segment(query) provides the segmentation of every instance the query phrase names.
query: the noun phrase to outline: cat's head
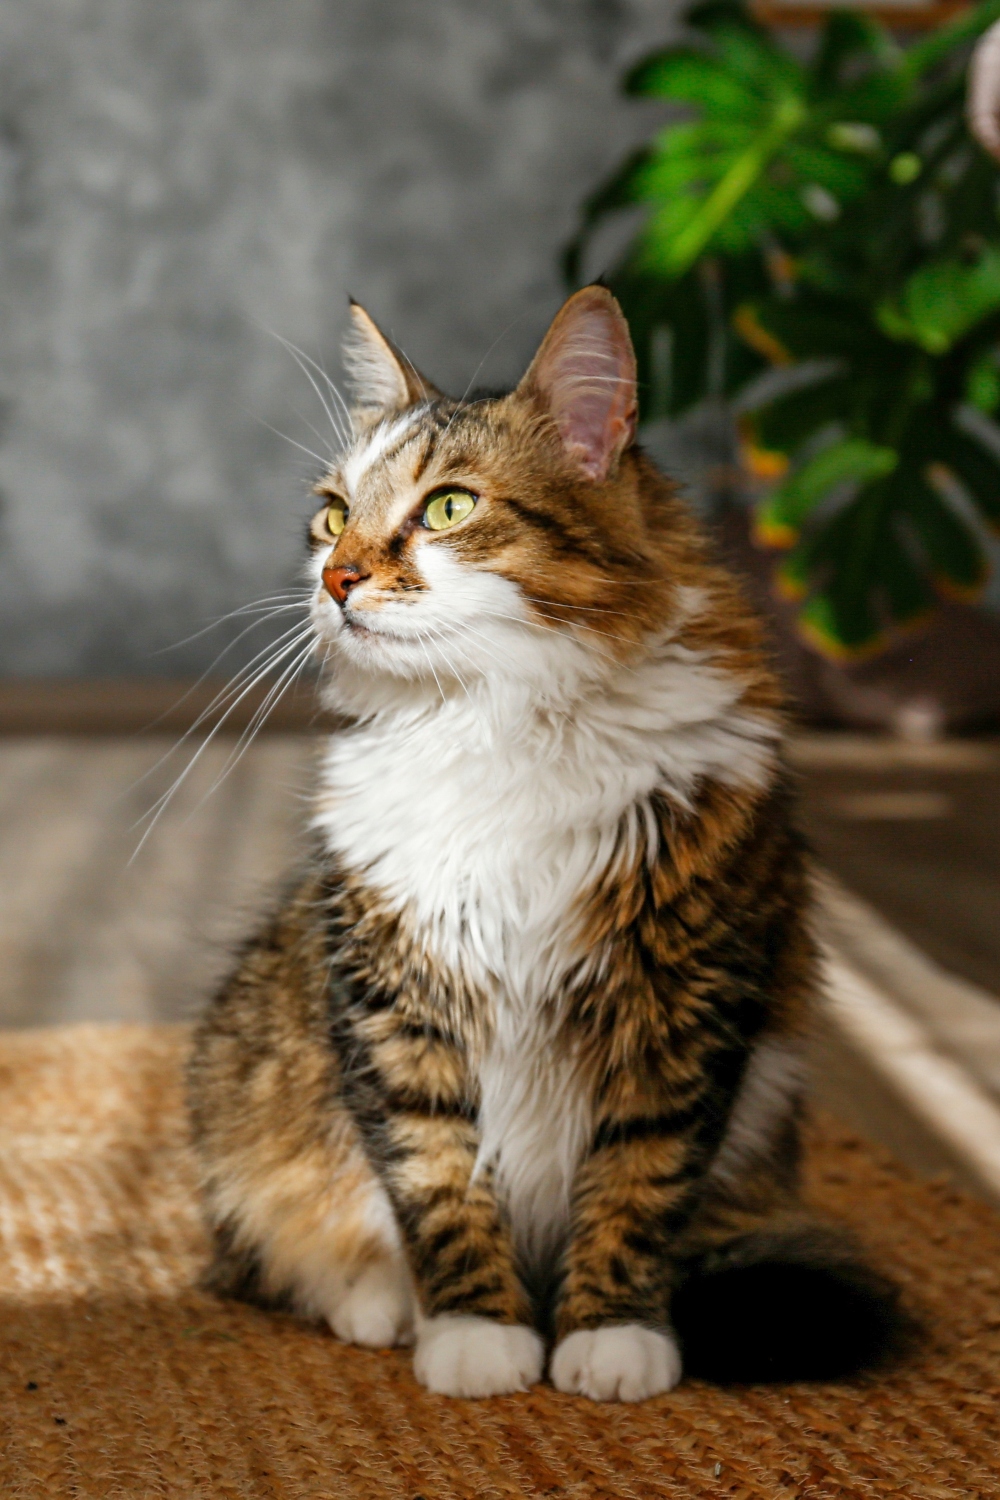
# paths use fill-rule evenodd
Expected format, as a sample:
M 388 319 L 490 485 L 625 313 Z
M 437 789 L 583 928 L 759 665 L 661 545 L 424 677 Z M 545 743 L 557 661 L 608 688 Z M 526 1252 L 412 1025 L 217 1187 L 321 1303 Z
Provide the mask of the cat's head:
M 622 658 L 668 618 L 675 584 L 670 565 L 691 532 L 665 483 L 633 444 L 637 413 L 635 357 L 625 320 L 612 294 L 594 285 L 575 294 L 562 306 L 521 383 L 509 394 L 456 401 L 443 396 L 383 336 L 365 311 L 354 304 L 347 357 L 355 388 L 354 439 L 316 488 L 323 502 L 311 525 L 314 624 L 334 675 L 437 681 L 500 675 L 526 678 Z

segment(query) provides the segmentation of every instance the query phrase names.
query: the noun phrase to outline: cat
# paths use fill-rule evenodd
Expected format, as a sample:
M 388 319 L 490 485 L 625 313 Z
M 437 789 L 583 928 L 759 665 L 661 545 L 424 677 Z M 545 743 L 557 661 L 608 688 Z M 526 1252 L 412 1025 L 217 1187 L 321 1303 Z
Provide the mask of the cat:
M 547 1372 L 559 1391 L 634 1402 L 670 1390 L 686 1371 L 723 1380 L 842 1375 L 878 1357 L 893 1328 L 895 1292 L 837 1228 L 816 1222 L 798 1198 L 799 1130 L 818 963 L 808 928 L 808 873 L 781 748 L 785 708 L 756 623 L 675 491 L 636 444 L 636 365 L 626 322 L 610 292 L 592 285 L 565 302 L 516 390 L 456 402 L 441 395 L 353 303 L 347 356 L 356 392 L 352 440 L 316 488 L 322 504 L 310 527 L 312 621 L 325 664 L 321 696 L 341 724 L 322 750 L 310 859 L 270 922 L 250 942 L 198 1028 L 187 1086 L 214 1252 L 209 1287 L 327 1322 L 339 1339 L 374 1347 L 413 1342 L 415 1376 L 432 1391 L 470 1398 L 527 1389 Z

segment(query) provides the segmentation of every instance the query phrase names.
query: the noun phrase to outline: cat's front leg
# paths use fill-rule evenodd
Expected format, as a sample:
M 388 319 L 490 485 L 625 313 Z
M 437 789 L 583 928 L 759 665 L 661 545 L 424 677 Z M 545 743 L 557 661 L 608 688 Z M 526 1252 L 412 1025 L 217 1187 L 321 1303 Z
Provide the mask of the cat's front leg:
M 463 1050 L 430 1022 L 417 1024 L 390 1008 L 372 1010 L 359 1006 L 346 1008 L 335 1031 L 341 1043 L 345 1098 L 363 1137 L 370 1158 L 390 1197 L 405 1245 L 418 1305 L 414 1366 L 418 1379 L 432 1391 L 454 1396 L 479 1397 L 526 1389 L 542 1377 L 545 1347 L 531 1323 L 531 1305 L 517 1275 L 509 1229 L 501 1218 L 489 1172 L 472 1179 L 479 1144 Z
M 599 1133 L 593 1152 L 581 1166 L 575 1190 L 574 1232 L 567 1248 L 556 1312 L 556 1345 L 549 1370 L 557 1389 L 599 1400 L 638 1401 L 671 1390 L 682 1377 L 681 1353 L 670 1324 L 671 1262 L 676 1232 L 690 1211 L 694 1148 L 688 1137 L 671 1129 L 670 1116 L 652 1118 Z
M 445 1315 L 418 1320 L 414 1369 L 419 1381 L 431 1391 L 451 1396 L 482 1397 L 526 1390 L 541 1379 L 544 1365 L 544 1346 L 536 1330 L 525 1324 L 503 1324 L 487 1317 Z
M 404 1233 L 421 1311 L 417 1316 L 414 1367 L 418 1380 L 432 1391 L 454 1396 L 479 1397 L 526 1389 L 541 1378 L 544 1364 L 544 1344 L 531 1324 L 531 1307 L 516 1274 L 509 1232 L 501 1221 L 489 1175 L 472 1182 L 479 1137 L 468 1121 L 436 1118 L 409 1111 L 395 1117 L 390 1128 L 395 1147 L 394 1159 L 386 1163 L 386 1181 Z

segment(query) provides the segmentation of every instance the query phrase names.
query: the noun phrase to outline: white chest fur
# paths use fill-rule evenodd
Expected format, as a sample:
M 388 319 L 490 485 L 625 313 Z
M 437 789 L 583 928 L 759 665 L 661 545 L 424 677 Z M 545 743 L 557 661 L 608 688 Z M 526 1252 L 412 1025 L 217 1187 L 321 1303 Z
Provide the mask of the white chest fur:
M 739 706 L 740 684 L 669 642 L 641 666 L 582 691 L 570 708 L 531 703 L 514 682 L 464 691 L 418 700 L 332 738 L 324 758 L 316 820 L 329 850 L 408 917 L 433 957 L 490 999 L 493 1041 L 482 1064 L 481 1160 L 494 1166 L 523 1249 L 539 1250 L 567 1213 L 570 1185 L 589 1130 L 589 1114 L 571 1063 L 544 1035 L 540 1004 L 593 962 L 578 916 L 578 898 L 613 861 L 646 850 L 655 834 L 648 799 L 659 790 L 685 804 L 703 775 L 747 785 L 766 780 L 773 758 L 773 730 Z

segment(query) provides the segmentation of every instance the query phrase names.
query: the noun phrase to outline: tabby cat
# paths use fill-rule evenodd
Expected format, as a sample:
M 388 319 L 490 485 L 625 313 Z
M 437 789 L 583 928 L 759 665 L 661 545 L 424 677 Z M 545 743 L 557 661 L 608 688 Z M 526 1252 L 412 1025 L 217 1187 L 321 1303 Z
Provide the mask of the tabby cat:
M 568 299 L 514 392 L 455 402 L 433 388 L 354 304 L 348 353 L 357 393 L 352 441 L 316 488 L 322 504 L 311 526 L 312 621 L 325 668 L 323 699 L 342 725 L 324 747 L 314 812 L 315 856 L 272 919 L 250 943 L 199 1028 L 188 1084 L 215 1256 L 208 1280 L 216 1290 L 327 1321 L 339 1339 L 374 1347 L 414 1342 L 416 1378 L 434 1392 L 478 1397 L 524 1389 L 547 1374 L 560 1391 L 633 1402 L 671 1389 L 686 1370 L 722 1379 L 836 1375 L 874 1358 L 892 1323 L 893 1293 L 836 1229 L 815 1223 L 798 1201 L 798 1135 L 816 960 L 807 925 L 807 877 L 781 756 L 782 702 L 754 620 L 670 486 L 636 444 L 636 366 L 626 323 L 612 295 L 595 285 Z

